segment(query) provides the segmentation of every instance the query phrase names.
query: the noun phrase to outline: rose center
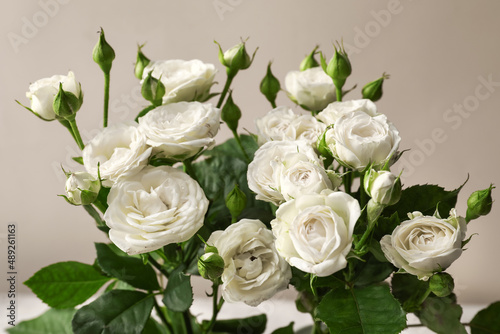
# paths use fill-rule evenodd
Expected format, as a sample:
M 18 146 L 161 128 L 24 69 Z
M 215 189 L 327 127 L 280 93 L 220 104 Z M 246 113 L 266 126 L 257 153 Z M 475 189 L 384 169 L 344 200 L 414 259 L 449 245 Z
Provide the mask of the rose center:
M 234 259 L 234 262 L 238 276 L 245 278 L 248 280 L 253 279 L 257 277 L 262 273 L 263 267 L 262 261 L 260 257 L 254 256 L 251 252 L 246 252 L 237 255 Z

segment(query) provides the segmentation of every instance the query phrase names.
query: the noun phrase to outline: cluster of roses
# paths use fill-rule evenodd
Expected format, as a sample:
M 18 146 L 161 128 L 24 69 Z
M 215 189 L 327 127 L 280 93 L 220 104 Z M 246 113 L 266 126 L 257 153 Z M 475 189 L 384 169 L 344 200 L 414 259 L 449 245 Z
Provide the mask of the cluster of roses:
M 313 60 L 316 49 L 302 62 L 301 71 L 290 72 L 285 79 L 287 93 L 292 100 L 313 113 L 299 115 L 287 107 L 276 107 L 256 121 L 259 148 L 248 166 L 248 185 L 259 200 L 269 202 L 278 207 L 270 230 L 258 219 L 240 219 L 223 231 L 213 232 L 207 242 L 207 252 L 221 259 L 218 275 L 207 274 L 211 279 L 222 278 L 223 298 L 228 301 L 241 301 L 254 306 L 287 287 L 292 275 L 290 266 L 320 277 L 330 275 L 345 268 L 354 243 L 353 232 L 366 204 L 368 229 L 373 229 L 384 208 L 397 203 L 401 195 L 400 177 L 390 172 L 391 165 L 396 161 L 401 138 L 398 131 L 385 115 L 378 112 L 374 103 L 381 95 L 381 79 L 364 88 L 364 92 L 373 89 L 370 98 L 342 102 L 344 78 L 337 71 L 348 65 L 347 54 L 337 51 L 332 61 L 343 66 L 331 66 L 322 59 L 322 67 Z M 83 147 L 82 162 L 87 171 L 67 173 L 66 199 L 74 205 L 95 205 L 102 187 L 110 188 L 104 215 L 111 241 L 129 255 L 151 252 L 171 243 L 180 243 L 194 237 L 203 224 L 209 203 L 200 185 L 186 172 L 168 165 L 153 166 L 152 161 L 191 164 L 203 151 L 213 147 L 221 118 L 221 109 L 207 102 L 216 72 L 215 67 L 197 60 L 150 61 L 139 50 L 136 74 L 141 80 L 143 96 L 153 104 L 144 110 L 136 122 L 122 123 L 106 127 Z M 465 220 L 452 211 L 447 219 L 414 212 L 390 234 L 380 240 L 383 254 L 397 267 L 424 280 L 446 268 L 461 255 L 466 229 Z M 46 121 L 57 119 L 81 142 L 73 117 L 84 99 L 80 86 L 71 71 L 67 76 L 55 76 L 34 82 L 26 96 L 32 101 L 30 111 Z M 252 63 L 243 43 L 221 54 L 220 59 L 227 69 L 228 79 Z M 351 195 L 353 173 L 361 177 L 360 196 L 369 196 L 363 204 Z

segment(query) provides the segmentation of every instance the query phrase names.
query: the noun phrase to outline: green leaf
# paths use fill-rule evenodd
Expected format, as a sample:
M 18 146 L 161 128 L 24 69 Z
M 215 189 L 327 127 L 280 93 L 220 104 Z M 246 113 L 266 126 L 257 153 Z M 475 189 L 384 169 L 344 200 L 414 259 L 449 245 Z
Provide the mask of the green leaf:
M 293 328 L 294 322 L 291 322 L 288 326 L 277 329 L 276 330 L 271 333 L 273 334 L 294 334 Z
M 141 334 L 150 315 L 154 304 L 154 295 L 142 293 L 138 291 L 118 290 L 114 290 L 104 294 L 93 302 L 79 309 L 74 316 L 72 323 L 72 327 L 75 334 L 109 334 L 113 333 L 128 334 Z
M 8 334 L 72 334 L 71 322 L 76 310 L 72 309 L 50 309 L 38 317 L 33 319 L 21 322 L 14 327 L 7 329 Z
M 267 316 L 264 314 L 260 314 L 262 315 L 253 316 L 246 318 L 235 319 L 225 320 L 220 320 L 216 321 L 213 328 L 213 332 L 234 333 L 260 334 L 264 332 L 266 328 L 267 322 Z
M 83 207 L 87 212 L 96 222 L 98 229 L 106 233 L 110 232 L 109 231 L 109 228 L 101 217 L 100 215 L 92 205 L 83 205 Z
M 373 285 L 361 288 L 354 288 L 348 289 L 338 288 L 333 290 L 326 294 L 316 309 L 316 318 L 322 321 L 329 327 L 330 333 L 335 334 L 339 333 L 346 334 L 383 334 L 400 333 L 406 326 L 406 316 L 397 300 L 395 300 L 391 293 L 388 285 Z
M 493 303 L 486 308 L 478 312 L 475 316 L 470 323 L 471 331 L 472 334 L 500 334 L 500 316 L 499 318 L 500 310 L 500 301 L 496 301 L 498 302 Z
M 169 334 L 169 333 L 166 328 L 151 317 L 150 317 L 146 323 L 146 324 L 143 331 L 142 330 L 142 334 Z
M 81 165 L 83 165 L 84 164 L 83 159 L 82 157 L 72 157 L 72 161 L 73 160 Z
M 159 287 L 155 271 L 148 265 L 144 265 L 142 260 L 140 258 L 127 256 L 119 256 L 109 245 L 101 243 L 96 243 L 97 259 L 99 265 L 105 273 L 109 275 L 125 282 L 137 288 L 147 290 L 157 290 L 161 287 Z
M 365 262 L 358 262 L 356 266 L 354 282 L 356 286 L 362 286 L 380 282 L 385 280 L 393 272 L 394 268 L 392 264 L 387 262 L 380 262 L 372 255 L 368 253 L 365 257 Z
M 455 207 L 458 195 L 464 184 L 452 191 L 447 191 L 442 187 L 435 185 L 417 185 L 404 189 L 400 200 L 396 205 L 390 206 L 384 210 L 384 215 L 389 215 L 395 212 L 397 212 L 401 221 L 408 219 L 407 213 L 415 211 L 420 211 L 423 215 L 432 216 L 438 205 L 439 213 L 443 218 L 448 217 L 451 209 Z
M 164 293 L 163 302 L 167 308 L 173 311 L 178 312 L 183 312 L 189 309 L 193 301 L 193 293 L 190 279 L 190 275 L 185 275 L 183 272 L 183 267 L 181 266 L 172 272 L 169 277 L 167 285 Z
M 72 262 L 61 262 L 50 265 L 41 269 L 23 284 L 28 286 L 37 296 L 40 299 L 51 307 L 56 308 L 72 308 L 84 302 L 93 295 L 106 283 L 111 279 L 102 275 L 91 265 L 70 261 Z
M 426 299 L 422 305 L 422 309 L 415 313 L 419 318 L 423 325 L 424 325 L 436 333 L 441 334 L 448 334 L 450 333 L 463 334 L 467 333 L 464 326 L 460 321 L 462 314 L 462 310 L 461 306 L 457 304 L 453 295 L 441 298 L 430 296 Z
M 428 292 L 429 283 L 426 281 L 419 280 L 416 276 L 409 274 L 402 273 L 404 274 L 394 274 L 392 278 L 391 284 L 392 288 L 392 292 L 395 297 L 401 304 L 406 312 L 414 312 L 420 309 L 421 304 L 422 300 Z

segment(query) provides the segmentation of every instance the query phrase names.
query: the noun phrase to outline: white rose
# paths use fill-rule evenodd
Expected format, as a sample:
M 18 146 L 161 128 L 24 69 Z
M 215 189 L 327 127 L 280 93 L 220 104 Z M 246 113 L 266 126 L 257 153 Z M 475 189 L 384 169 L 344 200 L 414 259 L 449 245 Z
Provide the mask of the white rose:
M 394 156 L 399 146 L 401 139 L 398 131 L 393 124 L 388 121 L 386 116 L 382 114 L 372 117 L 362 111 L 357 111 L 345 115 L 338 120 L 333 128 L 327 130 L 325 134 L 325 142 L 328 148 L 336 159 L 343 164 L 353 169 L 360 171 L 364 169 L 372 163 L 375 168 L 385 164 L 387 160 Z
M 302 71 L 292 71 L 287 74 L 285 78 L 285 83 L 286 89 L 292 100 L 311 111 L 318 111 L 322 110 L 330 103 L 337 99 L 336 98 L 335 87 L 331 78 L 323 71 L 321 67 L 316 67 Z
M 449 267 L 462 253 L 462 241 L 464 240 L 467 226 L 464 218 L 457 217 L 455 209 L 452 208 L 449 219 L 442 219 L 432 216 L 424 216 L 419 212 L 408 214 L 410 220 L 405 221 L 395 228 L 392 235 L 385 235 L 380 242 L 381 247 L 387 259 L 397 267 L 411 274 L 418 276 L 419 279 L 426 280 L 435 272 L 443 270 Z
M 183 160 L 194 155 L 203 149 L 209 148 L 215 144 L 213 137 L 218 133 L 220 122 L 220 109 L 214 107 L 210 104 L 206 104 L 197 102 L 179 102 L 160 106 L 152 110 L 139 119 L 139 129 L 147 138 L 147 144 L 154 147 L 154 153 L 161 153 L 161 156 L 171 158 L 177 160 Z
M 177 243 L 189 240 L 202 226 L 209 202 L 199 184 L 188 175 L 179 169 L 167 166 L 156 167 L 148 166 L 139 173 L 114 184 L 108 196 L 108 207 L 103 218 L 110 229 L 109 234 L 110 239 L 117 247 L 131 255 L 153 251 L 171 243 Z
M 299 153 L 291 153 L 286 155 L 281 165 L 280 182 L 279 188 L 282 195 L 286 201 L 293 199 L 305 194 L 316 194 L 325 189 L 333 189 L 332 182 L 331 182 L 324 168 L 317 163 L 311 162 L 306 155 Z
M 377 108 L 375 104 L 371 100 L 367 99 L 360 99 L 360 100 L 336 101 L 331 103 L 315 117 L 324 123 L 324 124 L 329 125 L 334 124 L 341 117 L 352 112 L 358 111 L 362 111 L 371 116 L 377 116 Z
M 270 141 L 261 146 L 255 153 L 253 161 L 249 164 L 248 168 L 247 177 L 249 188 L 257 194 L 255 198 L 279 205 L 285 199 L 281 191 L 281 176 L 284 164 L 290 169 L 291 164 L 284 163 L 287 155 L 297 153 L 303 155 L 305 160 L 322 167 L 322 163 L 312 147 L 305 141 L 301 140 L 299 141 Z
M 304 195 L 281 205 L 276 212 L 276 219 L 270 222 L 276 239 L 276 248 L 289 264 L 305 272 L 311 273 L 321 277 L 328 276 L 346 267 L 347 263 L 346 257 L 350 250 L 353 240 L 353 232 L 355 224 L 361 213 L 360 206 L 356 199 L 345 193 L 325 190 L 320 194 Z
M 369 196 L 378 204 L 387 205 L 392 205 L 398 202 L 401 197 L 401 189 L 402 187 L 400 178 L 389 171 L 383 171 L 385 170 L 377 171 L 372 169 L 366 172 L 364 180 L 364 187 Z
M 92 203 L 97 197 L 100 190 L 100 182 L 95 177 L 90 174 L 86 172 L 74 172 L 69 175 L 66 181 L 65 186 L 66 195 L 69 202 L 75 205 L 86 205 Z
M 166 91 L 163 100 L 164 104 L 173 102 L 198 100 L 202 101 L 208 97 L 210 88 L 212 86 L 216 71 L 214 64 L 207 64 L 197 59 L 188 61 L 182 60 L 175 60 L 155 61 L 151 62 L 144 68 L 142 80 L 144 80 L 151 71 L 154 78 L 161 79 Z
M 136 123 L 132 122 L 120 123 L 105 128 L 92 139 L 85 147 L 82 153 L 85 169 L 96 178 L 98 175 L 98 164 L 101 178 L 104 179 L 103 184 L 109 187 L 121 178 L 130 176 L 136 174 L 148 164 L 148 160 L 152 150 L 146 143 L 146 137 L 139 131 Z
M 222 281 L 222 293 L 225 300 L 229 302 L 237 302 L 242 301 L 251 306 L 257 306 L 263 301 L 268 299 L 278 292 L 287 288 L 288 283 L 292 275 L 288 263 L 281 258 L 275 249 L 273 233 L 259 220 L 243 219 L 238 222 L 229 226 L 225 231 L 214 231 L 206 243 L 216 247 L 225 264 L 224 272 L 221 277 Z
M 259 145 L 272 140 L 288 140 L 292 141 L 297 140 L 307 140 L 311 145 L 315 145 L 320 135 L 322 135 L 326 128 L 326 125 L 316 120 L 317 119 L 310 115 L 296 115 L 291 109 L 287 107 L 280 106 L 270 111 L 263 117 L 259 118 L 255 121 L 257 129 L 258 141 Z
M 31 110 L 45 120 L 54 120 L 56 117 L 53 107 L 53 101 L 59 90 L 59 84 L 62 83 L 62 87 L 64 91 L 72 93 L 77 97 L 81 97 L 82 93 L 80 84 L 76 80 L 73 72 L 70 70 L 67 76 L 61 75 L 55 75 L 51 77 L 41 79 L 33 83 L 29 87 L 29 92 L 26 93 L 27 98 L 31 99 Z

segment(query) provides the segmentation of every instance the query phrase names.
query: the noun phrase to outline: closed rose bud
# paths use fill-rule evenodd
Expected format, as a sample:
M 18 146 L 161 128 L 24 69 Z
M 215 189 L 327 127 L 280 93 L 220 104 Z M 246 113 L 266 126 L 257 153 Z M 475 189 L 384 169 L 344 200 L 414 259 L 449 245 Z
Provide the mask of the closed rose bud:
M 104 31 L 101 29 L 98 42 L 93 50 L 93 59 L 101 68 L 104 73 L 109 73 L 111 69 L 112 63 L 115 57 L 115 53 L 113 49 L 107 42 L 104 35 Z
M 451 275 L 446 273 L 442 272 L 441 273 L 437 273 L 430 277 L 429 284 L 429 288 L 436 296 L 441 297 L 445 297 L 451 294 L 454 288 L 454 281 Z
M 61 119 L 70 120 L 74 120 L 77 112 L 80 108 L 83 102 L 83 97 L 80 93 L 80 96 L 75 96 L 73 93 L 64 91 L 62 83 L 59 84 L 59 90 L 54 99 L 53 104 L 53 109 L 55 114 L 57 118 Z
M 467 202 L 466 222 L 468 222 L 471 220 L 476 219 L 481 216 L 486 215 L 491 211 L 493 201 L 491 196 L 491 192 L 495 187 L 491 184 L 490 187 L 486 189 L 482 190 L 476 191 L 472 193 Z
M 252 57 L 249 56 L 246 50 L 244 41 L 223 52 L 221 46 L 216 42 L 215 42 L 219 47 L 219 62 L 227 68 L 228 72 L 235 74 L 237 71 L 247 69 L 252 64 L 257 48 Z
M 303 59 L 300 65 L 300 71 L 304 71 L 311 68 L 318 67 L 319 67 L 319 64 L 315 58 L 316 57 L 314 57 L 317 52 L 318 46 L 315 46 L 315 47 L 311 53 Z
M 397 203 L 401 196 L 402 185 L 399 177 L 388 171 L 376 171 L 371 169 L 365 173 L 364 186 L 366 192 L 376 203 L 384 205 L 392 205 Z
M 261 92 L 271 104 L 274 108 L 276 105 L 276 101 L 277 95 L 281 88 L 279 80 L 272 74 L 271 69 L 271 61 L 268 65 L 266 75 L 262 80 L 260 84 L 260 90 Z
M 149 101 L 155 106 L 159 106 L 162 104 L 163 98 L 165 94 L 165 87 L 163 83 L 158 79 L 154 78 L 152 75 L 152 71 L 150 71 L 147 76 L 144 80 L 142 84 L 141 93 L 145 99 Z
M 135 74 L 135 75 L 138 79 L 142 79 L 143 77 L 143 73 L 146 66 L 150 63 L 150 59 L 146 57 L 142 51 L 142 47 L 145 45 L 141 45 L 139 46 L 138 47 L 137 58 L 134 70 Z
M 217 279 L 221 276 L 224 271 L 224 261 L 222 257 L 216 253 L 211 252 L 203 254 L 199 259 L 198 262 L 198 269 L 201 276 L 206 279 L 212 280 L 212 281 Z
M 96 199 L 100 190 L 100 182 L 90 174 L 86 172 L 76 172 L 68 175 L 66 182 L 65 188 L 66 192 L 66 199 L 71 203 L 75 205 L 87 205 L 93 203 Z
M 236 184 L 232 191 L 226 196 L 225 203 L 231 214 L 232 220 L 234 222 L 236 222 L 238 217 L 245 208 L 246 204 L 247 198 L 244 192 L 239 188 L 238 184 Z
M 321 53 L 320 55 L 321 65 L 324 71 L 328 76 L 332 78 L 334 84 L 337 89 L 341 89 L 345 82 L 352 72 L 352 68 L 347 54 L 344 48 L 339 43 L 339 49 L 334 44 L 335 50 L 334 55 L 328 64 Z
M 227 100 L 221 111 L 221 118 L 233 132 L 237 130 L 238 124 L 238 122 L 241 117 L 241 111 L 239 107 L 235 104 L 232 98 L 232 92 L 230 92 Z
M 385 79 L 389 79 L 389 75 L 385 73 L 384 73 L 381 78 L 380 78 L 365 85 L 362 90 L 362 95 L 364 99 L 368 99 L 374 102 L 379 100 L 382 96 L 383 92 L 382 87 Z

